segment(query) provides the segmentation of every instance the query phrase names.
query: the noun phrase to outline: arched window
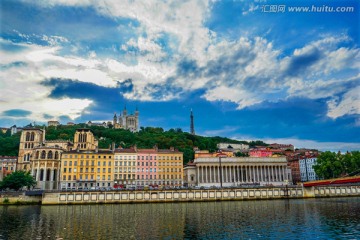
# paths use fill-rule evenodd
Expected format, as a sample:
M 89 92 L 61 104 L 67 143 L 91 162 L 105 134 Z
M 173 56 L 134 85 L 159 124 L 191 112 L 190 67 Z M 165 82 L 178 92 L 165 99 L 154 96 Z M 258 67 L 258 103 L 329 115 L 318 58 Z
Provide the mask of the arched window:
M 39 159 L 39 151 L 36 151 L 35 159 Z
M 30 140 L 33 141 L 34 141 L 34 140 L 35 135 L 33 131 L 31 134 L 31 136 Z
M 57 179 L 57 171 L 55 168 L 53 171 L 53 181 L 56 181 Z
M 48 159 L 52 159 L 53 158 L 53 154 L 52 151 L 49 151 L 47 157 Z
M 26 141 L 30 141 L 30 133 L 28 131 L 26 134 Z
M 26 153 L 23 157 L 23 160 L 25 163 L 26 159 Z
M 43 150 L 41 153 L 41 159 L 45 159 L 46 157 L 46 152 Z
M 50 181 L 51 177 L 50 175 L 51 171 L 50 169 L 47 169 L 46 177 L 46 181 Z
M 87 140 L 87 134 L 84 134 L 84 137 L 83 142 L 86 142 Z
M 55 155 L 54 159 L 59 159 L 59 155 L 58 151 L 55 151 Z
M 27 143 L 25 143 L 24 147 L 26 150 L 27 146 Z
M 31 153 L 27 154 L 27 161 L 30 161 L 30 154 Z
M 39 177 L 40 181 L 44 181 L 43 177 L 44 179 L 44 169 L 41 169 L 40 172 L 40 179 Z

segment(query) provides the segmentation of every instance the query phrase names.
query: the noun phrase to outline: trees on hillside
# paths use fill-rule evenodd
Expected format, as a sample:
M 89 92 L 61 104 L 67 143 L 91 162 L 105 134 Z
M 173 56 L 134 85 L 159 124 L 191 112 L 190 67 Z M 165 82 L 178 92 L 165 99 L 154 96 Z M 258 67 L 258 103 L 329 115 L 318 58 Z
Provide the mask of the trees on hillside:
M 327 151 L 320 154 L 317 158 L 317 163 L 314 167 L 316 174 L 320 177 L 324 179 L 335 178 L 343 176 L 350 176 L 360 172 L 360 151 L 354 151 L 350 153 L 342 154 L 340 152 L 336 153 Z

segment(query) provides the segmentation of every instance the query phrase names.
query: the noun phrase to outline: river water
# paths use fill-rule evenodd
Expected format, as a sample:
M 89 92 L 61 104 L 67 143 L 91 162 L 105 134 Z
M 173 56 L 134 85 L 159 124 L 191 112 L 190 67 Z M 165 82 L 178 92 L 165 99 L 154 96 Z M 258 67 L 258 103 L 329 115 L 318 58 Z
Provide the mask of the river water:
M 206 202 L 173 203 L 133 204 L 89 205 L 47 206 L 0 206 L 0 239 L 131 239 L 269 239 L 360 239 L 360 197 L 338 198 L 283 200 L 240 201 Z

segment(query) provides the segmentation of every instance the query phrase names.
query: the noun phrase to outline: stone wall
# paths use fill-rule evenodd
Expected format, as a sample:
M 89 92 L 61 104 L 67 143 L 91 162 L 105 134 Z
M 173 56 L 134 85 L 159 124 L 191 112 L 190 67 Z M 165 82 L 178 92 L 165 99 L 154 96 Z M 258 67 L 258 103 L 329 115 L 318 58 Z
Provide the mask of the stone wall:
M 107 203 L 135 203 L 158 202 L 180 202 L 203 201 L 243 200 L 268 199 L 296 198 L 329 197 L 360 196 L 360 186 L 331 186 L 333 187 L 291 188 L 280 187 L 278 188 L 250 188 L 228 189 L 193 190 L 175 190 L 153 191 L 124 191 L 102 192 L 72 192 L 50 193 L 45 193 L 42 204 L 84 204 Z

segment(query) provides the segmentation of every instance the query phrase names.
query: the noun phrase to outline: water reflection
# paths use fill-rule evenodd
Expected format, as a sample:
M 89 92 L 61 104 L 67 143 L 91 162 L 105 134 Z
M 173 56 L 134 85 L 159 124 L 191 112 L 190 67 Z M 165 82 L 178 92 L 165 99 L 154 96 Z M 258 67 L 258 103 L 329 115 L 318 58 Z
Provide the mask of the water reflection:
M 245 239 L 264 238 L 268 239 L 301 238 L 314 238 L 327 239 L 331 238 L 354 239 L 360 235 L 359 218 L 360 206 L 360 198 L 339 198 L 335 199 L 278 200 L 268 201 L 251 201 L 191 203 L 99 205 L 41 206 L 0 206 L 0 239 L 55 239 L 59 238 L 68 239 Z

